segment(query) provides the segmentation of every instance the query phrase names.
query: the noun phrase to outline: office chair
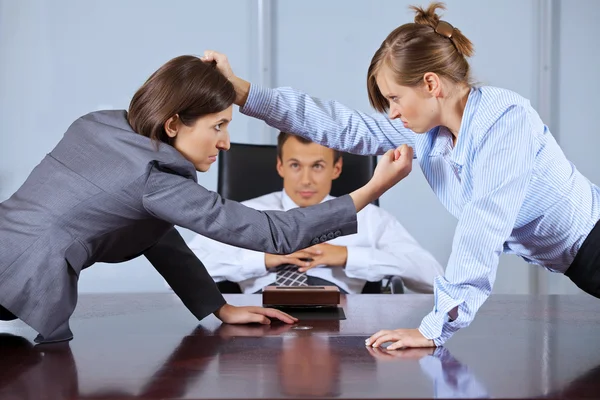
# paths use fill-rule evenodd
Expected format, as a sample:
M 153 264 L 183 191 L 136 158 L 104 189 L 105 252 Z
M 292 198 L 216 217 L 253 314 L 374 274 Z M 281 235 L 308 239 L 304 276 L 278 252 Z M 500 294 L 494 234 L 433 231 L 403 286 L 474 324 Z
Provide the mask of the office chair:
M 218 164 L 218 175 L 217 192 L 224 198 L 240 202 L 274 192 L 282 190 L 283 186 L 283 180 L 276 171 L 277 150 L 275 145 L 266 145 L 231 143 L 230 150 L 219 153 Z M 331 195 L 337 197 L 347 194 L 361 187 L 371 179 L 377 162 L 376 156 L 361 156 L 343 152 L 343 169 L 341 175 L 332 182 Z M 390 290 L 394 293 L 403 293 L 403 285 L 400 277 L 388 277 L 386 288 L 382 287 L 382 281 L 372 282 L 367 281 L 361 293 L 379 293 Z M 241 289 L 237 283 L 229 281 L 222 281 L 217 284 L 222 293 L 241 293 Z M 372 203 L 378 206 L 380 201 L 376 200 Z

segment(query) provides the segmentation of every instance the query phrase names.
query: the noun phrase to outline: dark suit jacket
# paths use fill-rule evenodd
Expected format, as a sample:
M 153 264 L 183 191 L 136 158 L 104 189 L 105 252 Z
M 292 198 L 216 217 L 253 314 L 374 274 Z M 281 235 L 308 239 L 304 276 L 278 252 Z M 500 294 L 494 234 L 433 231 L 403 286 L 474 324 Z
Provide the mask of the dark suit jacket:
M 158 146 L 149 139 L 133 132 L 127 121 L 125 111 L 103 111 L 88 114 L 75 121 L 55 148 L 44 158 L 14 195 L 0 205 L 0 304 L 41 334 L 37 341 L 67 340 L 72 337 L 68 322 L 77 302 L 77 281 L 81 271 L 97 262 L 122 262 L 144 254 L 166 279 L 194 315 L 200 320 L 224 304 L 223 298 L 203 266 L 196 258 L 173 227 L 178 225 L 227 244 L 263 252 L 285 254 L 342 235 L 353 234 L 357 231 L 356 212 L 352 199 L 348 195 L 312 207 L 295 209 L 287 212 L 258 211 L 225 199 L 197 184 L 195 167 L 174 148 L 165 144 Z

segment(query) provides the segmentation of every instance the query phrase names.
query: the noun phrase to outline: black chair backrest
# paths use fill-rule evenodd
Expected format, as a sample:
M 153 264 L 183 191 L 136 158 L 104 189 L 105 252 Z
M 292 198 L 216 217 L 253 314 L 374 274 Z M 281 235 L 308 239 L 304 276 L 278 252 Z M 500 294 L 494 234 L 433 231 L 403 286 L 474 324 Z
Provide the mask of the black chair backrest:
M 236 201 L 243 201 L 281 190 L 283 186 L 283 181 L 276 171 L 277 154 L 276 145 L 263 145 L 231 143 L 230 150 L 219 153 L 218 164 L 218 176 L 217 191 L 222 197 Z M 343 161 L 343 171 L 339 178 L 333 181 L 331 195 L 338 197 L 356 190 L 368 182 L 371 178 L 377 162 L 376 156 L 363 156 L 347 153 L 342 153 Z M 379 201 L 375 200 L 374 204 L 379 206 Z

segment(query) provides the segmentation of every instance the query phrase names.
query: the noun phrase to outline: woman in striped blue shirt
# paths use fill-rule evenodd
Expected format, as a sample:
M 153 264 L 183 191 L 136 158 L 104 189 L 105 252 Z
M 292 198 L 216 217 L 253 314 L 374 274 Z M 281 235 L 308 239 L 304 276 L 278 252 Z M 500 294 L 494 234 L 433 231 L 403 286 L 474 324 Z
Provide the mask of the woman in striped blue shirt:
M 600 227 L 595 226 L 600 217 L 600 189 L 583 176 L 567 159 L 553 137 L 528 100 L 509 90 L 471 85 L 468 59 L 473 53 L 473 45 L 459 30 L 439 18 L 436 12 L 443 4 L 433 3 L 426 9 L 413 7 L 416 13 L 415 22 L 402 25 L 389 34 L 375 54 L 369 67 L 367 84 L 370 102 L 379 113 L 369 115 L 348 108 L 337 102 L 317 99 L 290 88 L 268 89 L 252 85 L 234 75 L 224 55 L 207 50 L 203 58 L 207 61 L 216 60 L 220 69 L 234 83 L 241 112 L 261 119 L 280 130 L 294 133 L 331 148 L 367 155 L 381 154 L 404 143 L 415 148 L 415 157 L 435 194 L 458 222 L 445 275 L 436 278 L 434 284 L 434 308 L 423 320 L 418 329 L 382 330 L 368 339 L 366 344 L 377 347 L 386 342 L 393 342 L 388 348 L 441 346 L 460 328 L 468 326 L 492 291 L 500 254 L 504 252 L 518 255 L 528 262 L 568 276 L 587 293 L 600 297 L 600 256 L 595 250 L 600 242 Z

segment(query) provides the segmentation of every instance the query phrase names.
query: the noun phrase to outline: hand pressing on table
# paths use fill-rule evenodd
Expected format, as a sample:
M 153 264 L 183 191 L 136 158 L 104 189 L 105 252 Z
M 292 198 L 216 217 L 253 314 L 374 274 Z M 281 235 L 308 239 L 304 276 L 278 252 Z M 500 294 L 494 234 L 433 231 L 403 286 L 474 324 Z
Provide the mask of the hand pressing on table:
M 257 306 L 242 306 L 238 307 L 226 303 L 213 314 L 224 323 L 233 324 L 244 324 L 257 323 L 266 325 L 270 324 L 272 319 L 278 320 L 288 324 L 292 324 L 298 321 L 298 319 L 282 311 L 271 308 L 265 308 Z
M 433 340 L 425 338 L 418 329 L 397 329 L 395 330 L 382 330 L 373 335 L 365 341 L 365 344 L 374 348 L 378 348 L 386 342 L 393 342 L 385 350 L 395 350 L 405 348 L 427 348 L 436 347 Z

